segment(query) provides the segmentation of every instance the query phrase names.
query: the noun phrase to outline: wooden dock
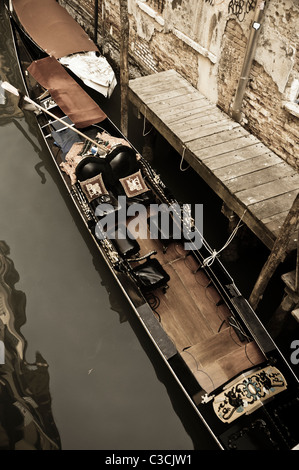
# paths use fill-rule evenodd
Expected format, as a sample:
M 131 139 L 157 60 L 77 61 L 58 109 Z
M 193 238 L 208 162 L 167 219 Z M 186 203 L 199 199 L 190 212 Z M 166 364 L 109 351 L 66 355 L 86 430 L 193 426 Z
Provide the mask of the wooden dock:
M 162 72 L 129 81 L 129 99 L 143 115 L 184 159 L 184 168 L 188 163 L 198 173 L 232 211 L 237 214 L 255 235 L 271 250 L 287 215 L 299 191 L 299 173 L 285 162 L 260 141 L 213 104 L 174 70 Z M 291 237 L 289 250 L 297 248 L 297 234 Z

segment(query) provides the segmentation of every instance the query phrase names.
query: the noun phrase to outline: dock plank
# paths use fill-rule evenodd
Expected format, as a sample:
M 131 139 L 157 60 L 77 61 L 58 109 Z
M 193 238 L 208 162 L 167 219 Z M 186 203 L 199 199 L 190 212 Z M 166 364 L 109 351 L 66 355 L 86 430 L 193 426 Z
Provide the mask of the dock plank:
M 208 165 L 209 169 L 216 173 L 217 170 L 224 169 L 233 164 L 237 165 L 241 165 L 250 160 L 254 154 L 255 155 L 260 157 L 269 152 L 268 148 L 262 144 L 255 144 L 239 149 L 235 149 L 230 152 L 217 156 L 208 160 Z M 217 178 L 221 181 L 226 182 L 220 178 L 219 178 Z
M 253 192 L 252 188 L 243 190 L 236 193 L 236 195 L 242 202 L 248 206 L 255 203 L 271 199 L 277 196 L 287 194 L 299 188 L 299 174 L 293 174 L 282 178 L 259 185 L 256 185 Z
M 237 163 L 233 162 L 225 166 L 215 170 L 215 175 L 223 181 L 229 186 L 229 181 L 234 181 L 238 178 L 253 172 L 265 169 L 270 168 L 277 165 L 284 165 L 279 157 L 271 153 L 264 153 L 266 149 L 261 147 L 261 152 L 258 152 L 255 148 L 255 156 L 249 158 L 242 161 L 238 161 Z
M 170 70 L 130 80 L 129 99 L 170 144 L 215 192 L 223 200 L 226 205 L 240 217 L 244 216 L 243 221 L 270 250 L 273 245 L 285 218 L 298 192 L 299 185 L 298 172 L 238 123 L 233 120 L 174 70 Z
M 280 194 L 268 199 L 263 200 L 251 205 L 250 209 L 255 215 L 261 221 L 266 218 L 272 216 L 276 214 L 280 214 L 286 212 L 286 207 L 291 207 L 299 191 L 297 188 L 293 191 L 284 193 L 285 194 Z
M 189 148 L 194 151 L 195 155 L 203 161 L 207 160 L 212 157 L 220 155 L 225 155 L 225 153 L 242 149 L 253 145 L 258 142 L 256 138 L 250 134 L 247 135 L 231 139 L 226 142 L 212 145 L 208 148 L 201 148 L 201 140 L 194 140 L 188 144 Z M 206 164 L 208 165 L 208 161 Z
M 294 170 L 288 165 L 284 163 L 280 163 L 270 166 L 266 166 L 259 170 L 253 165 L 248 165 L 247 171 L 241 175 L 227 180 L 226 183 L 229 189 L 236 194 L 241 191 L 248 189 L 252 191 L 257 186 L 273 181 L 277 182 L 281 178 L 288 175 L 294 174 Z

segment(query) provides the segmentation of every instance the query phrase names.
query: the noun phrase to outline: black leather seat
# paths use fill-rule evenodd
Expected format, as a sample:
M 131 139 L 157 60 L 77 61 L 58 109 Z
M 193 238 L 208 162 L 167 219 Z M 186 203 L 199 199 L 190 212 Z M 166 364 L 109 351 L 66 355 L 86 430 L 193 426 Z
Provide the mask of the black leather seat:
M 112 181 L 113 185 L 117 185 L 120 179 L 130 175 L 138 171 L 139 167 L 138 162 L 136 156 L 136 151 L 130 147 L 125 145 L 121 145 L 116 147 L 107 155 L 106 159 L 111 171 Z
M 113 178 L 112 174 L 111 169 L 105 158 L 103 158 L 96 156 L 89 156 L 81 160 L 76 167 L 75 173 L 78 180 L 81 183 L 91 179 L 99 175 L 103 176 L 102 177 L 103 183 L 107 192 L 89 202 L 94 211 L 102 204 L 109 204 L 112 209 L 110 210 L 115 211 L 119 209 L 118 202 L 111 192 L 113 185 Z M 102 212 L 99 209 L 96 214 L 96 215 L 100 217 L 106 214 L 107 212 L 100 213 Z
M 125 145 L 119 145 L 107 155 L 106 159 L 109 166 L 109 176 L 113 193 L 116 197 L 125 195 L 125 192 L 120 182 L 121 179 L 134 174 L 140 169 L 136 155 L 136 151 L 132 148 Z M 149 190 L 134 197 L 127 197 L 127 206 L 137 203 L 147 205 L 155 201 L 152 191 Z
M 132 235 L 127 228 L 120 224 L 115 230 L 115 232 L 112 241 L 115 247 L 121 255 L 125 258 L 129 258 L 137 254 L 140 250 L 140 246 L 136 239 Z
M 92 178 L 102 173 L 103 181 L 108 191 L 110 189 L 113 182 L 113 178 L 111 173 L 111 169 L 105 158 L 103 158 L 96 156 L 88 156 L 81 160 L 76 167 L 75 171 L 77 179 L 82 182 Z
M 172 218 L 170 212 L 165 211 L 165 215 L 163 216 L 159 211 L 158 214 L 148 217 L 147 222 L 152 238 L 160 240 L 163 247 L 163 252 L 165 253 L 170 243 L 171 243 L 175 240 L 182 240 L 183 236 L 181 229 L 175 220 Z M 164 223 L 162 223 L 163 217 L 164 217 Z M 168 218 L 166 217 L 168 213 Z
M 161 287 L 165 289 L 168 287 L 167 283 L 170 279 L 168 274 L 156 258 L 149 258 L 142 264 L 137 266 L 133 270 L 139 282 L 140 287 L 143 292 L 148 292 L 156 289 Z

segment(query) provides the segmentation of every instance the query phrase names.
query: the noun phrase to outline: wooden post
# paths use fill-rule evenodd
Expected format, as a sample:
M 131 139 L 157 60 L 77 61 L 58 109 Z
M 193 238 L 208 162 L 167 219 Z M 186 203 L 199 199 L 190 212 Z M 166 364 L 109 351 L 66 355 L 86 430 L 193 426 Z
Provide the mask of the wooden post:
M 299 294 L 299 227 L 298 225 L 297 243 L 297 249 L 296 266 L 296 270 L 295 285 L 295 289 L 297 294 Z
M 98 0 L 95 0 L 94 11 L 94 43 L 97 44 L 98 24 L 98 10 L 99 6 L 98 4 Z
M 257 0 L 253 21 L 252 22 L 246 49 L 245 56 L 241 73 L 239 80 L 235 97 L 234 102 L 232 106 L 232 117 L 239 123 L 241 119 L 241 112 L 242 104 L 245 92 L 249 78 L 252 65 L 257 45 L 262 23 L 264 19 L 266 6 L 268 4 L 263 0 Z
M 272 250 L 262 270 L 250 296 L 249 301 L 253 309 L 255 309 L 261 299 L 270 279 L 280 263 L 284 260 L 289 242 L 291 233 L 295 228 L 298 220 L 299 202 L 299 193 L 298 193 L 280 231 L 279 235 L 276 239 Z
M 236 235 L 233 240 L 231 242 L 222 253 L 222 258 L 226 261 L 235 261 L 238 259 L 239 255 L 239 243 L 238 238 Z M 231 234 L 234 230 L 238 224 L 239 220 L 239 218 L 236 214 L 235 212 L 228 208 L 228 206 L 224 203 L 222 204 L 221 213 L 228 218 L 228 233 Z
M 120 8 L 121 37 L 120 40 L 120 75 L 121 97 L 121 120 L 120 125 L 122 133 L 128 138 L 128 90 L 129 78 L 128 59 L 129 37 L 129 30 L 128 7 L 128 0 L 119 0 Z

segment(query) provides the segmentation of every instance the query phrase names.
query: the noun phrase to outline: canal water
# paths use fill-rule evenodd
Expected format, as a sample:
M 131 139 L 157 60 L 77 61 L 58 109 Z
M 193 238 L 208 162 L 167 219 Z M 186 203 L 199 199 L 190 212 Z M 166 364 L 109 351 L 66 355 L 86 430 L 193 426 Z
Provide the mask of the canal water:
M 100 257 L 75 211 L 50 159 L 48 151 L 36 127 L 34 116 L 17 108 L 17 97 L 0 95 L 0 244 L 1 306 L 7 310 L 16 340 L 10 342 L 9 360 L 0 370 L 0 400 L 9 389 L 10 403 L 16 400 L 28 422 L 34 419 L 34 407 L 45 417 L 51 447 L 59 443 L 64 450 L 136 450 L 145 449 L 216 450 L 216 445 L 173 379 L 165 365 L 135 318 L 131 309 L 107 267 Z M 159 136 L 156 141 L 154 166 L 183 203 L 204 203 L 204 234 L 212 246 L 218 249 L 224 244 L 228 236 L 226 219 L 221 213 L 221 202 L 192 171 L 179 171 L 180 159 Z M 22 87 L 5 14 L 0 8 L 0 79 L 9 81 L 15 86 Z M 229 263 L 238 286 L 247 296 L 267 254 L 262 247 L 256 247 L 257 261 L 252 263 L 252 252 L 243 253 L 243 263 Z M 129 138 L 141 152 L 143 142 L 144 122 L 131 112 L 129 121 L 130 129 Z M 119 125 L 119 92 L 118 87 L 109 102 L 109 116 Z M 0 449 L 7 441 L 7 431 L 0 426 Z M 35 446 L 33 435 L 27 432 L 27 440 L 20 445 Z M 15 405 L 13 414 L 8 414 L 8 421 L 14 423 Z M 1 380 L 3 376 L 11 388 L 3 387 Z M 9 274 L 5 278 L 5 268 Z
M 95 449 L 174 449 L 215 448 L 214 442 L 180 391 L 157 353 L 135 319 L 131 309 L 111 274 L 88 237 L 85 228 L 74 210 L 49 158 L 48 151 L 36 128 L 34 116 L 20 111 L 17 106 L 17 97 L 1 95 L 0 100 L 0 215 L 1 305 L 9 316 L 15 338 L 20 338 L 17 346 L 12 340 L 5 365 L 0 366 L 1 378 L 5 377 L 11 388 L 9 395 L 12 403 L 15 399 L 22 410 L 26 409 L 25 394 L 39 405 L 40 391 L 36 385 L 42 371 L 47 371 L 47 416 L 52 415 L 55 424 L 50 429 L 51 439 L 56 440 L 58 431 L 62 449 Z M 0 51 L 1 81 L 6 80 L 18 87 L 22 86 L 4 13 L 1 8 L 0 25 L 1 36 Z M 0 447 L 7 445 L 8 433 L 0 424 Z M 7 408 L 15 410 L 7 418 L 12 432 L 16 407 Z M 31 448 L 35 444 L 28 438 L 20 446 Z M 0 397 L 5 396 L 1 381 Z M 6 265 L 8 280 L 2 272 Z

